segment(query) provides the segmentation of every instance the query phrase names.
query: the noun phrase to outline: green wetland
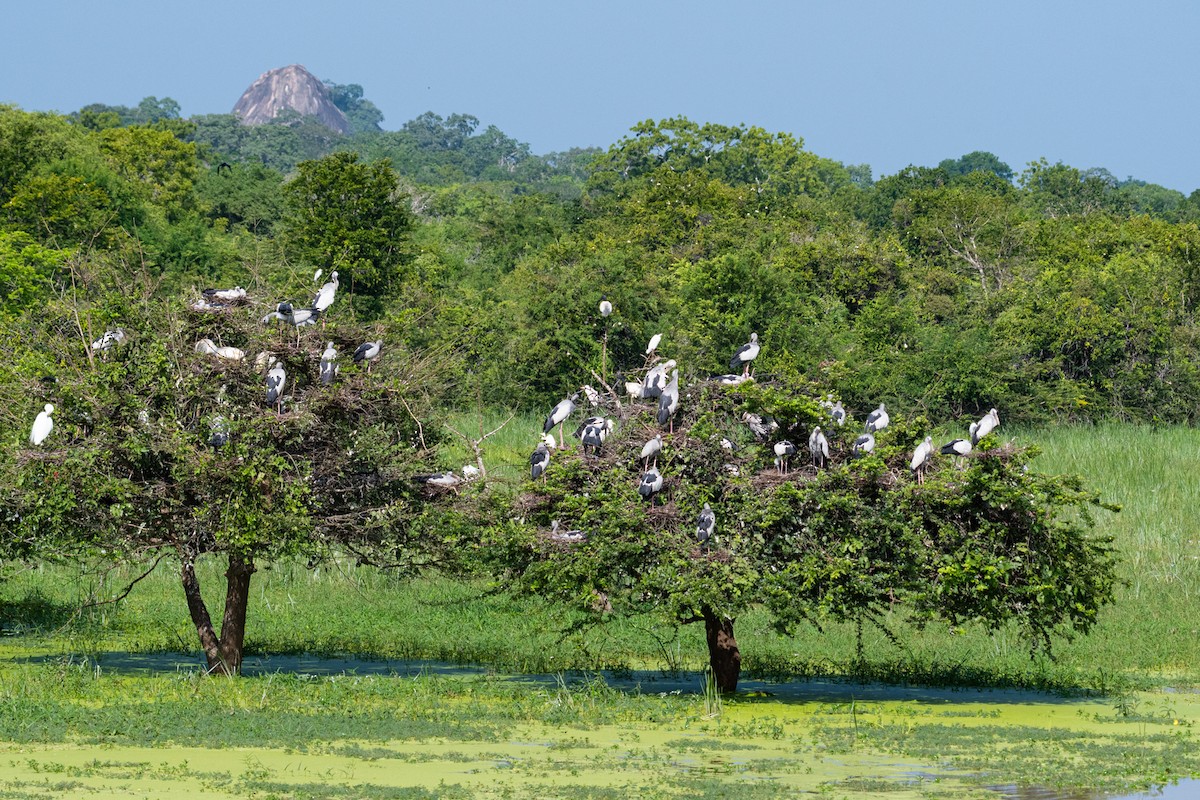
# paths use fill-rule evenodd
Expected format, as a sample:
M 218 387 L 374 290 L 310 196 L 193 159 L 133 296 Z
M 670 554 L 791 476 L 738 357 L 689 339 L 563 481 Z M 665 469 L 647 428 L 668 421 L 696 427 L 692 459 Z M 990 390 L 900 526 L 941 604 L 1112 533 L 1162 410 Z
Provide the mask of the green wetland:
M 1112 426 L 1006 432 L 1021 443 L 1043 447 L 1038 469 L 1080 473 L 1122 512 L 1098 514 L 1098 529 L 1115 537 L 1122 553 L 1122 588 L 1090 636 L 1056 643 L 1055 658 L 1031 658 L 1015 630 L 913 629 L 894 619 L 899 644 L 867 628 L 860 659 L 853 627 L 832 625 L 780 637 L 753 614 L 737 620 L 745 676 L 738 693 L 720 698 L 703 688 L 703 631 L 646 620 L 563 634 L 573 618 L 552 606 L 434 577 L 408 579 L 334 561 L 314 570 L 286 561 L 254 576 L 244 678 L 204 677 L 176 576 L 166 561 L 120 602 L 80 608 L 88 599 L 113 597 L 138 573 L 98 573 L 83 566 L 6 567 L 0 598 L 0 797 L 492 798 L 549 797 L 978 797 L 1100 798 L 1165 787 L 1165 797 L 1186 797 L 1200 775 L 1196 725 L 1200 718 L 1200 536 L 1194 526 L 1200 434 L 1190 429 Z M 499 440 L 491 457 L 515 475 L 521 443 Z M 206 590 L 218 586 L 219 567 L 203 564 Z

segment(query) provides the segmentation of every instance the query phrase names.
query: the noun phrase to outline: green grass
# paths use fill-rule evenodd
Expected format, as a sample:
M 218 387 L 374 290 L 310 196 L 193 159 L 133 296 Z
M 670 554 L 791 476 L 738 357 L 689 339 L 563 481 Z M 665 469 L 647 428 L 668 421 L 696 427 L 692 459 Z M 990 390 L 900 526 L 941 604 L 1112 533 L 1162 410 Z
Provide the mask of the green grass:
M 1009 686 L 1110 691 L 1131 685 L 1200 686 L 1200 535 L 1191 520 L 1199 498 L 1200 431 L 1109 426 L 1011 432 L 1018 442 L 1039 444 L 1046 451 L 1034 466 L 1053 472 L 1078 472 L 1122 512 L 1097 512 L 1098 531 L 1114 536 L 1123 556 L 1117 605 L 1105 609 L 1091 635 L 1057 642 L 1053 658 L 1030 659 L 1027 645 L 1014 627 L 993 633 L 970 627 L 953 631 L 938 625 L 915 631 L 898 616 L 889 622 L 901 636 L 899 648 L 874 628 L 864 629 L 864 661 L 856 660 L 856 630 L 850 624 L 803 628 L 788 637 L 776 635 L 767 616 L 750 612 L 736 622 L 746 676 L 844 678 L 932 684 Z M 313 571 L 291 561 L 263 567 L 253 580 L 247 644 L 250 654 L 345 654 L 384 659 L 429 659 L 482 665 L 503 671 L 548 673 L 574 669 L 701 670 L 707 655 L 699 626 L 677 629 L 660 620 L 644 619 L 607 624 L 574 636 L 561 634 L 576 618 L 553 605 L 490 593 L 487 583 L 458 583 L 433 576 L 407 580 L 346 562 L 330 562 Z M 121 603 L 75 613 L 84 600 L 115 595 L 136 572 L 94 573 L 79 566 L 9 570 L 0 586 L 0 625 L 8 636 L 0 648 L 42 652 L 88 654 L 110 651 L 195 653 L 197 648 L 175 572 L 165 563 Z M 524 460 L 522 441 L 537 441 L 532 418 L 515 419 L 493 439 L 496 469 L 516 468 L 511 459 Z M 202 561 L 200 575 L 211 608 L 219 609 L 223 584 L 218 561 Z M 485 433 L 505 421 L 503 416 L 483 421 Z

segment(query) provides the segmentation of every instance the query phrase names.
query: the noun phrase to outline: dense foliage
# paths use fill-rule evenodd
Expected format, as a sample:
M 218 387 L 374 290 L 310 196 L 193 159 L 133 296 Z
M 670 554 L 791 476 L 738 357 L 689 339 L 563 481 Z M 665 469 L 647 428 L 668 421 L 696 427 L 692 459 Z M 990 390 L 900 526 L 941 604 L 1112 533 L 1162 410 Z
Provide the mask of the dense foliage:
M 6 553 L 31 555 L 64 542 L 107 549 L 216 549 L 244 561 L 317 546 L 343 502 L 317 475 L 355 476 L 364 508 L 382 509 L 366 528 L 375 554 L 395 551 L 397 563 L 439 559 L 438 546 L 406 548 L 389 539 L 399 531 L 456 536 L 453 514 L 425 523 L 407 476 L 437 459 L 436 427 L 419 424 L 438 407 L 547 407 L 593 373 L 615 383 L 642 366 L 646 340 L 658 332 L 689 387 L 725 370 L 729 353 L 755 331 L 764 347 L 756 365 L 761 384 L 807 389 L 771 412 L 805 435 L 817 412 L 812 398 L 830 392 L 859 414 L 885 400 L 902 418 L 953 421 L 999 406 L 1007 423 L 1052 418 L 1192 421 L 1200 408 L 1200 331 L 1196 319 L 1200 198 L 1063 164 L 1031 163 L 1020 173 L 984 152 L 871 180 L 869 167 L 823 159 L 789 134 L 678 118 L 640 123 L 612 147 L 541 156 L 470 115 L 426 113 L 390 132 L 358 85 L 332 85 L 331 94 L 353 123 L 346 137 L 296 115 L 248 128 L 228 114 L 183 120 L 174 101 L 149 97 L 136 108 L 93 106 L 67 117 L 0 106 L 0 319 L 10 354 L 4 369 L 7 492 Z M 720 471 L 713 430 L 732 437 L 729 397 L 694 398 L 686 455 L 674 463 L 673 512 L 605 499 L 596 512 L 587 497 L 625 497 L 632 461 L 618 449 L 599 471 L 577 456 L 560 460 L 546 487 L 526 495 L 525 523 L 500 515 L 511 537 L 499 547 L 530 590 L 561 589 L 583 604 L 628 602 L 719 624 L 748 603 L 771 605 L 783 625 L 810 614 L 870 620 L 897 601 L 916 614 L 997 624 L 1016 617 L 1039 641 L 1058 628 L 1085 630 L 1112 587 L 1108 550 L 1082 535 L 1070 510 L 1093 499 L 1070 481 L 1048 482 L 1021 471 L 1029 455 L 995 448 L 916 491 L 894 475 L 918 431 L 901 429 L 880 456 L 842 464 L 805 482 L 754 483 L 762 458 L 738 480 Z M 340 320 L 328 335 L 344 349 L 382 336 L 400 369 L 378 383 L 355 373 L 354 398 L 320 392 L 313 379 L 320 335 L 309 332 L 287 347 L 257 321 L 283 297 L 305 305 L 316 269 L 341 274 Z M 260 407 L 261 373 L 242 367 L 220 371 L 189 348 L 204 333 L 252 351 L 275 349 L 303 380 L 294 417 Z M 719 558 L 697 558 L 689 541 L 648 551 L 644 537 L 672 530 L 709 501 L 738 532 Z M 185 310 L 203 287 L 245 285 L 254 301 L 225 329 Z M 534 539 L 553 516 L 603 533 L 567 560 Z M 18 447 L 42 402 L 56 403 L 62 444 L 53 457 Z M 204 445 L 205 427 L 218 412 L 229 418 L 239 443 L 236 468 Z M 117 325 L 131 337 L 106 360 L 89 343 Z M 617 310 L 606 319 L 596 311 L 602 294 Z M 711 594 L 672 592 L 678 580 Z M 62 538 L 80 514 L 90 522 Z M 227 402 L 254 413 L 223 414 Z M 1060 586 L 1064 568 L 1080 578 Z

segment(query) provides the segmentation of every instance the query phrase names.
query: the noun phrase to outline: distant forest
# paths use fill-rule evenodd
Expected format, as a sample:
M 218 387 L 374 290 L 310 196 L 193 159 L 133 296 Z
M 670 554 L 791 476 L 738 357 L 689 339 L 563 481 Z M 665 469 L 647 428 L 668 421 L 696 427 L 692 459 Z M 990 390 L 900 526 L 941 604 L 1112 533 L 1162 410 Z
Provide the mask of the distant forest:
M 610 147 L 541 155 L 470 114 L 423 114 L 391 132 L 358 85 L 328 85 L 352 126 L 346 137 L 298 115 L 247 128 L 229 114 L 182 118 L 176 101 L 148 97 L 136 107 L 93 105 L 64 116 L 0 106 L 0 323 L 6 331 L 8 385 L 53 372 L 61 355 L 38 345 L 48 325 L 74 326 L 88 336 L 129 322 L 135 305 L 172 299 L 182 311 L 204 288 L 244 286 L 266 314 L 283 297 L 305 302 L 317 269 L 340 272 L 346 312 L 425 360 L 430 397 L 444 408 L 509 407 L 545 409 L 600 371 L 612 385 L 643 366 L 646 342 L 661 332 L 660 352 L 678 360 L 685 382 L 727 371 L 729 355 L 754 332 L 762 344 L 757 373 L 828 394 L 865 413 L 879 403 L 941 419 L 972 417 L 999 406 L 1006 421 L 1091 420 L 1193 421 L 1200 409 L 1200 283 L 1200 196 L 1043 159 L 1017 168 L 979 151 L 875 178 L 867 165 L 849 165 L 809 152 L 799 138 L 750 126 L 676 119 L 642 122 Z M 603 294 L 617 310 L 606 320 L 597 311 Z

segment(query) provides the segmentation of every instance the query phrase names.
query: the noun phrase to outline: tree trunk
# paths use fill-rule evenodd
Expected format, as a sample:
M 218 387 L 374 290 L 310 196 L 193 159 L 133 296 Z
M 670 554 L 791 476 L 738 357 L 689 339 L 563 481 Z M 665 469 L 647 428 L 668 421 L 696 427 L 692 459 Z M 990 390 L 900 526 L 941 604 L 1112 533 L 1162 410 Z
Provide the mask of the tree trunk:
M 241 555 L 231 552 L 228 557 L 229 566 L 226 572 L 227 588 L 225 607 L 219 638 L 216 633 L 202 596 L 199 582 L 195 572 L 193 553 L 181 554 L 181 579 L 191 618 L 196 628 L 206 660 L 209 673 L 232 675 L 240 675 L 245 633 L 245 626 L 251 576 L 256 570 L 251 559 L 244 559 Z
M 739 678 L 741 657 L 733 632 L 734 620 L 717 614 L 706 607 L 702 613 L 704 619 L 712 673 L 718 689 L 722 692 L 729 693 L 736 691 Z

